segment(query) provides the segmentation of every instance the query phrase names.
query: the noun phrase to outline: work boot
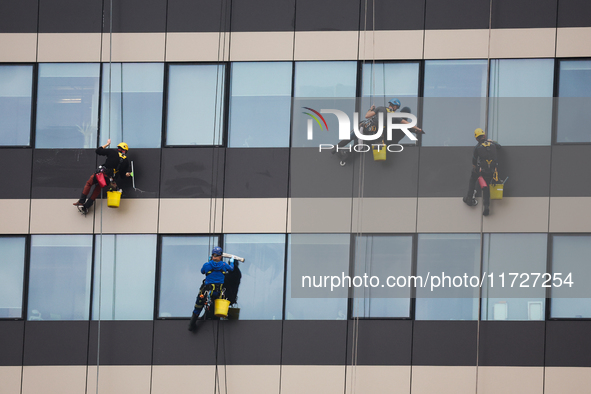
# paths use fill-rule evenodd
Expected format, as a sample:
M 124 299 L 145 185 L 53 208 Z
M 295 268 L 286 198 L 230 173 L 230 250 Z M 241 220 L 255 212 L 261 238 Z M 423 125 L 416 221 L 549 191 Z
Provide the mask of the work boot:
M 75 206 L 83 206 L 86 201 L 87 196 L 83 194 L 82 194 L 79 200 L 72 204 Z
M 91 199 L 89 199 L 80 207 L 79 208 L 83 214 L 87 214 L 89 210 L 89 208 L 93 205 L 94 201 Z
M 190 324 L 189 322 L 188 330 L 193 332 L 196 331 L 197 327 L 196 322 L 197 324 L 198 316 L 198 315 L 194 313 L 193 313 L 191 317 Z
M 483 212 L 483 216 L 488 216 L 489 214 L 489 207 L 487 206 L 485 206 Z
M 463 202 L 467 204 L 469 206 L 476 206 L 478 202 L 475 198 L 464 197 L 463 200 Z

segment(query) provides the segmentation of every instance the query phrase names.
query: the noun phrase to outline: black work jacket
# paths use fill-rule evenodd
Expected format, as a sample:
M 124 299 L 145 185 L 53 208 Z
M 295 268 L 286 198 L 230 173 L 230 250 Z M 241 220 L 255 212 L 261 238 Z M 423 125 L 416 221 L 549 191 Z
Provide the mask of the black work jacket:
M 103 165 L 101 165 L 107 169 L 107 175 L 111 176 L 124 177 L 126 172 L 130 172 L 130 161 L 128 157 L 124 158 L 120 157 L 118 149 L 106 149 L 99 146 L 95 151 L 98 155 L 107 157 Z

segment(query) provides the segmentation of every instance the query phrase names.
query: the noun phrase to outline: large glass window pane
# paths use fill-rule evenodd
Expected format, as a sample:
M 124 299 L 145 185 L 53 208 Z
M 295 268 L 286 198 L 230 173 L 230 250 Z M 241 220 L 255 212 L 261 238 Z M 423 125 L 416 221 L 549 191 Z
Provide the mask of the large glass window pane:
M 30 267 L 28 293 L 28 320 L 88 320 L 89 316 L 92 254 L 92 235 L 32 235 L 31 241 Z
M 432 279 L 428 280 L 428 286 L 416 288 L 416 320 L 476 320 L 478 316 L 479 287 L 464 286 L 464 274 L 469 279 L 473 276 L 480 277 L 480 234 L 419 234 L 418 241 L 417 266 L 417 275 L 425 279 L 437 277 L 441 280 L 439 287 L 431 289 Z
M 382 285 L 386 284 L 389 277 L 396 277 L 400 276 L 407 277 L 411 275 L 412 261 L 412 236 L 403 236 L 372 235 L 356 237 L 355 252 L 355 276 L 361 277 L 365 275 L 377 277 Z M 406 318 L 410 317 L 410 307 L 411 287 L 383 287 L 376 283 L 377 287 L 368 286 L 354 287 L 353 316 L 369 318 L 400 317 Z
M 231 234 L 225 236 L 224 252 L 243 257 L 247 260 L 243 263 L 237 262 L 242 276 L 238 294 L 238 304 L 241 320 L 282 320 L 285 249 L 285 234 Z
M 169 66 L 166 141 L 166 145 L 221 145 L 223 138 L 223 106 L 225 65 L 221 64 L 189 65 L 174 64 Z
M 100 65 L 95 63 L 57 63 L 53 64 L 39 64 L 37 108 L 35 146 L 39 148 L 95 148 L 97 143 L 97 133 Z
M 335 98 L 344 97 L 355 97 L 356 87 L 357 63 L 353 61 L 321 61 L 317 62 L 296 62 L 295 67 L 294 97 L 331 97 Z
M 5 146 L 25 146 L 30 144 L 31 126 L 32 96 L 33 66 L 29 65 L 16 66 L 8 65 L 4 65 L 0 67 L 0 145 Z
M 487 60 L 431 60 L 425 62 L 424 88 L 423 127 L 426 133 L 422 138 L 422 146 L 471 146 L 475 144 L 473 130 L 479 127 L 484 128 L 486 115 L 487 69 Z
M 591 318 L 591 297 L 589 285 L 591 276 L 591 265 L 588 258 L 591 254 L 591 235 L 576 236 L 568 235 L 554 235 L 552 241 L 552 272 L 553 276 L 551 294 L 551 318 Z M 565 281 L 573 282 L 570 286 Z M 557 285 L 562 282 L 561 286 Z
M 401 109 L 405 107 L 409 107 L 412 114 L 417 115 L 418 105 L 418 94 L 419 62 L 409 62 L 387 63 L 382 62 L 374 63 L 367 62 L 363 66 L 362 93 L 363 98 L 359 117 L 363 118 L 365 113 L 372 105 L 388 107 L 388 101 L 394 98 L 398 98 L 401 102 Z M 404 137 L 399 143 L 415 143 L 415 141 L 411 141 L 408 137 Z
M 23 290 L 25 256 L 25 237 L 0 237 L 0 254 L 2 257 L 0 260 L 0 318 L 22 318 Z
M 349 256 L 350 234 L 290 234 L 288 242 L 288 253 L 285 316 L 289 320 L 345 320 L 347 316 L 347 297 L 335 297 L 331 294 L 330 287 L 312 287 L 302 286 L 302 273 L 309 276 L 315 276 L 318 284 L 318 277 L 326 274 L 339 276 L 343 273 L 349 274 Z M 322 298 L 312 298 L 315 294 L 321 294 Z
M 357 68 L 357 63 L 353 61 L 323 61 L 319 62 L 296 62 L 294 80 L 294 101 L 292 146 L 299 147 L 317 147 L 322 143 L 338 143 L 338 121 L 336 115 L 328 114 L 324 116 L 329 131 L 317 129 L 312 140 L 307 140 L 307 120 L 312 118 L 300 114 L 307 111 L 305 107 L 314 109 L 319 112 L 323 109 L 338 109 L 349 115 L 351 122 L 355 107 Z
M 229 131 L 229 147 L 289 147 L 292 80 L 293 63 L 289 62 L 234 62 L 231 67 L 231 85 Z
M 488 132 L 488 137 L 504 145 L 550 145 L 551 141 L 554 69 L 554 59 L 495 59 L 491 60 L 490 77 Z
M 103 63 L 102 84 L 100 145 L 104 145 L 109 137 L 114 141 L 123 141 L 133 148 L 159 148 L 161 144 L 164 63 L 158 63 Z
M 212 247 L 218 246 L 218 237 L 198 236 L 163 236 L 162 239 L 159 305 L 158 314 L 159 318 L 174 317 L 190 317 L 193 310 L 196 298 L 204 278 L 200 271 L 204 263 L 208 261 Z
M 558 90 L 557 133 L 557 142 L 569 143 L 576 142 L 591 142 L 591 130 L 589 126 L 591 123 L 591 91 L 591 60 L 562 60 L 559 67 Z
M 156 235 L 105 235 L 101 236 L 96 235 L 92 317 L 96 320 L 147 320 L 152 320 L 154 313 L 154 294 L 156 255 Z M 99 293 L 100 295 L 100 315 L 99 312 Z
M 542 286 L 543 281 L 541 277 L 546 272 L 547 252 L 547 234 L 485 234 L 483 248 L 483 271 L 487 277 L 482 294 L 482 320 L 545 320 L 545 290 Z

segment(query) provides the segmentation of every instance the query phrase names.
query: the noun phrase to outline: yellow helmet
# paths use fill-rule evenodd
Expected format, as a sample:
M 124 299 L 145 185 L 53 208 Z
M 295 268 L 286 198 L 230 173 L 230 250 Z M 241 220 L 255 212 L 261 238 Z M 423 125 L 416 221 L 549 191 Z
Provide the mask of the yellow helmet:
M 485 134 L 485 133 L 483 129 L 479 128 L 477 128 L 476 130 L 475 128 L 474 135 L 477 140 L 478 138 L 478 137 L 486 135 Z
M 127 144 L 123 142 L 121 142 L 121 143 L 117 145 L 117 147 L 126 151 L 130 150 L 129 149 Z

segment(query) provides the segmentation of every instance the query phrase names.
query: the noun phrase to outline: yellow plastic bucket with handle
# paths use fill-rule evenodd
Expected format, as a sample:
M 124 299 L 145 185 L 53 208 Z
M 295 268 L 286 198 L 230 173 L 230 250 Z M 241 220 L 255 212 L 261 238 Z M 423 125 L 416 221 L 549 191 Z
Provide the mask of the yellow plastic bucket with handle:
M 499 200 L 503 198 L 503 189 L 504 185 L 503 183 L 500 183 L 496 184 L 492 184 L 489 186 L 490 190 L 490 199 Z
M 108 191 L 107 193 L 107 197 L 108 207 L 113 208 L 118 208 L 120 205 L 120 201 L 122 192 L 120 191 Z
M 380 145 L 379 147 L 375 146 L 372 146 L 373 155 L 374 161 L 382 161 L 386 160 L 386 154 L 387 150 L 385 145 Z
M 230 301 L 225 299 L 215 299 L 214 303 L 215 307 L 214 313 L 216 317 L 227 317 L 228 315 L 228 311 L 230 303 Z

